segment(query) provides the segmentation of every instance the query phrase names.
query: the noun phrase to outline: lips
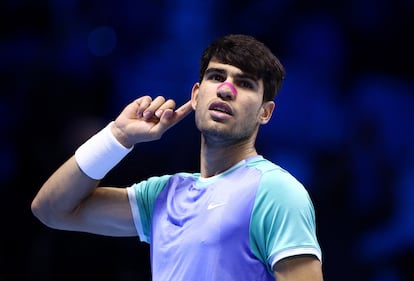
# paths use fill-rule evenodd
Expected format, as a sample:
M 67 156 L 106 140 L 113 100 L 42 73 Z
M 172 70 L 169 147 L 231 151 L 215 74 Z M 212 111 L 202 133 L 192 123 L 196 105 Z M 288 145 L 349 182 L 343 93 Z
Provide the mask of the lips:
M 221 102 L 214 102 L 210 105 L 209 110 L 211 110 L 216 111 L 228 114 L 229 115 L 233 115 L 232 109 L 231 108 L 227 103 Z

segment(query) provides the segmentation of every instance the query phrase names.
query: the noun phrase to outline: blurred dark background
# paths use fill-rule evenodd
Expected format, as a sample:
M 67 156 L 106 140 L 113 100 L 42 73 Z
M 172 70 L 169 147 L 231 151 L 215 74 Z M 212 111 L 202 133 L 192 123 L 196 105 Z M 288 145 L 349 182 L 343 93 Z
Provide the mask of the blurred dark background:
M 81 143 L 115 117 L 126 104 L 142 94 L 164 95 L 182 104 L 189 98 L 191 87 L 198 77 L 198 62 L 201 51 L 212 40 L 227 33 L 248 33 L 265 42 L 278 56 L 287 68 L 286 80 L 277 99 L 277 108 L 271 123 L 262 128 L 257 144 L 259 152 L 288 170 L 305 184 L 315 204 L 319 239 L 323 251 L 325 280 L 397 281 L 414 280 L 414 171 L 414 58 L 413 54 L 414 0 L 289 1 L 285 0 L 191 1 L 178 0 L 160 1 L 55 1 L 2 0 L 0 4 L 0 132 L 0 194 L 1 201 L 0 280 L 150 280 L 148 245 L 139 242 L 137 238 L 116 238 L 53 230 L 46 227 L 34 218 L 30 210 L 31 200 L 47 177 L 72 154 Z M 199 137 L 191 115 L 158 141 L 139 146 L 105 178 L 104 184 L 126 186 L 151 175 L 198 170 Z

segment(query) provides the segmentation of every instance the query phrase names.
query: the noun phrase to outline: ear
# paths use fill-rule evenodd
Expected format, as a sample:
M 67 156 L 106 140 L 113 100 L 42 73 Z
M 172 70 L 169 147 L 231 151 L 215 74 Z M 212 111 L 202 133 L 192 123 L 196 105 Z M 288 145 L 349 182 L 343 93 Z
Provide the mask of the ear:
M 259 123 L 263 125 L 263 124 L 267 124 L 270 120 L 275 107 L 275 105 L 274 101 L 267 101 L 262 104 L 260 111 L 259 119 Z
M 191 97 L 191 101 L 193 110 L 197 109 L 196 108 L 198 98 L 198 94 L 200 85 L 200 83 L 198 82 L 194 84 L 192 88 Z

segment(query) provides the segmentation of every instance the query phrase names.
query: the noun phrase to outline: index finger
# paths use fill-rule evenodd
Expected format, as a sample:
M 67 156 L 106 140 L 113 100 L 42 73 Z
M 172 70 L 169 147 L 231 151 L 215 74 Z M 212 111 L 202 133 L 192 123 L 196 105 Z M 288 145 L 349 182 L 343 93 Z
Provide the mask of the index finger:
M 190 113 L 193 111 L 192 104 L 191 100 L 188 101 L 177 109 L 174 113 L 175 118 L 177 121 L 177 122 L 181 120 L 185 117 Z
M 173 126 L 174 125 L 179 122 L 191 113 L 193 109 L 192 106 L 191 100 L 189 100 L 181 106 L 174 111 L 168 110 L 170 111 L 165 111 L 163 115 L 161 117 L 160 121 L 169 127 Z

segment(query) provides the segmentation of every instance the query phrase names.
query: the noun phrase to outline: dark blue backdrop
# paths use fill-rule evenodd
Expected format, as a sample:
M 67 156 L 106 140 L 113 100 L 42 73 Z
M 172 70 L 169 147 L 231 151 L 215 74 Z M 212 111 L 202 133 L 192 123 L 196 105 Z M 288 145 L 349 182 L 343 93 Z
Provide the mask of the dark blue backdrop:
M 133 238 L 113 238 L 51 230 L 39 223 L 30 213 L 30 202 L 43 182 L 89 136 L 117 115 L 126 104 L 142 94 L 164 95 L 182 103 L 188 99 L 192 85 L 197 79 L 199 55 L 207 43 L 219 36 L 229 33 L 248 33 L 264 41 L 279 57 L 286 67 L 286 81 L 276 101 L 277 107 L 272 122 L 262 129 L 257 144 L 259 152 L 290 171 L 304 183 L 315 203 L 319 236 L 324 256 L 325 280 L 403 281 L 414 280 L 414 220 L 412 216 L 414 201 L 414 84 L 413 57 L 414 2 L 384 0 L 312 1 L 288 0 L 188 1 L 181 0 L 159 1 L 9 1 L 0 2 L 0 132 L 0 191 L 1 199 L 0 280 L 149 280 L 148 246 Z M 162 140 L 140 146 L 109 174 L 106 183 L 126 186 L 139 179 L 156 174 L 198 169 L 199 137 L 191 116 L 166 134 Z

